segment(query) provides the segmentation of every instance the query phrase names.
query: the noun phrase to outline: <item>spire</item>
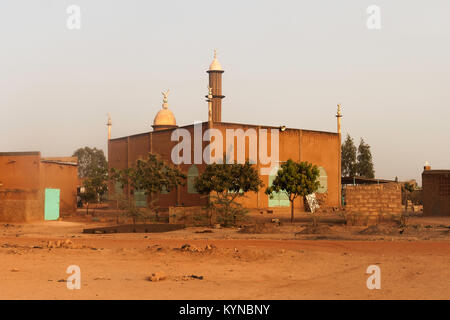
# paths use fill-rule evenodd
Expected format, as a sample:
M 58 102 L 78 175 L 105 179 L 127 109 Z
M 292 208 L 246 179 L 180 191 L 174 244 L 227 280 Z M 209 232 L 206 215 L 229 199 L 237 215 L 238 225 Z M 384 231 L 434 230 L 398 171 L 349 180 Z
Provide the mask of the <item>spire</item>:
M 107 124 L 108 130 L 108 140 L 112 139 L 111 138 L 111 129 L 112 123 L 110 114 L 109 113 L 107 114 L 108 118 Z
M 342 114 L 341 110 L 342 110 L 341 108 L 341 104 L 337 104 L 337 112 L 336 116 L 337 120 L 337 130 L 340 135 L 341 131 L 341 119 L 343 115 Z

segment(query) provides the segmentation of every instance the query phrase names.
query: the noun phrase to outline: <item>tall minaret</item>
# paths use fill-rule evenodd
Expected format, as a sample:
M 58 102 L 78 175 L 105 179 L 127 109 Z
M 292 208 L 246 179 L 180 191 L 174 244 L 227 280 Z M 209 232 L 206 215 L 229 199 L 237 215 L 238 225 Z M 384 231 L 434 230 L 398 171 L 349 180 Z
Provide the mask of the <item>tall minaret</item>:
M 224 72 L 219 61 L 217 59 L 217 52 L 218 51 L 214 50 L 214 59 L 209 68 L 207 72 L 209 75 L 209 87 L 211 88 L 212 96 L 211 100 L 212 104 L 212 122 L 221 122 L 221 112 L 222 100 L 225 96 L 222 95 L 222 75 Z
M 111 138 L 111 125 L 112 127 L 111 117 L 109 113 L 108 114 L 108 120 L 107 124 L 108 130 L 108 140 L 112 139 Z
M 341 133 L 341 122 L 342 114 L 341 105 L 339 104 L 337 104 L 337 108 L 338 107 L 336 116 L 337 120 L 337 131 L 340 135 Z
M 337 120 L 337 128 L 339 145 L 338 148 L 338 191 L 339 203 L 341 207 L 342 205 L 342 198 L 341 181 L 342 171 L 341 167 L 342 165 L 341 144 L 341 119 L 343 115 L 342 114 L 341 105 L 337 103 L 337 112 L 336 116 Z

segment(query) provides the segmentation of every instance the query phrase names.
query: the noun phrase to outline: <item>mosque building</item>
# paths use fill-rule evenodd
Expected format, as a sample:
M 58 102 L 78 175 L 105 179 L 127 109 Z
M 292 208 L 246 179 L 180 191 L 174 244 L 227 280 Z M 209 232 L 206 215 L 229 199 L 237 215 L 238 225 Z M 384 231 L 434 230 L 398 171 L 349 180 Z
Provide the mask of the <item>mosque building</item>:
M 132 167 L 137 160 L 146 157 L 148 153 L 157 154 L 163 160 L 176 166 L 187 175 L 186 184 L 170 192 L 164 192 L 158 196 L 158 207 L 165 208 L 176 206 L 204 206 L 210 200 L 196 192 L 194 185 L 195 178 L 203 171 L 207 163 L 202 155 L 213 145 L 211 138 L 205 139 L 204 133 L 209 131 L 222 134 L 223 146 L 213 151 L 221 154 L 213 155 L 216 159 L 221 159 L 226 152 L 238 159 L 240 150 L 246 154 L 240 157 L 247 159 L 254 157 L 254 164 L 260 173 L 264 186 L 256 193 L 250 192 L 243 198 L 239 200 L 246 207 L 264 209 L 289 206 L 289 200 L 283 192 L 272 198 L 265 194 L 265 187 L 271 184 L 281 163 L 290 159 L 297 161 L 308 161 L 318 166 L 320 171 L 320 187 L 316 195 L 322 198 L 326 206 L 335 207 L 340 205 L 341 176 L 340 169 L 340 149 L 341 143 L 340 122 L 341 118 L 340 107 L 337 114 L 338 132 L 328 132 L 261 125 L 244 124 L 222 121 L 222 101 L 225 97 L 222 93 L 222 76 L 224 72 L 215 52 L 213 61 L 207 71 L 209 78 L 209 91 L 207 96 L 208 108 L 208 121 L 179 127 L 174 114 L 170 109 L 168 101 L 169 91 L 163 93 L 163 104 L 153 120 L 152 131 L 111 139 L 111 119 L 108 120 L 108 162 L 110 168 L 122 169 Z M 110 197 L 121 193 L 132 196 L 137 206 L 146 207 L 149 200 L 143 191 L 122 189 L 120 184 L 111 183 L 109 187 Z M 178 131 L 193 138 L 187 140 L 191 148 L 185 149 L 174 158 L 174 152 L 182 139 L 174 139 L 179 136 Z M 303 199 L 295 199 L 295 208 L 303 208 Z M 231 145 L 229 140 L 230 132 L 234 132 L 237 136 L 231 136 Z M 215 136 L 216 148 L 220 141 Z M 179 157 L 188 160 L 181 163 Z M 243 140 L 245 144 L 240 144 L 239 137 Z

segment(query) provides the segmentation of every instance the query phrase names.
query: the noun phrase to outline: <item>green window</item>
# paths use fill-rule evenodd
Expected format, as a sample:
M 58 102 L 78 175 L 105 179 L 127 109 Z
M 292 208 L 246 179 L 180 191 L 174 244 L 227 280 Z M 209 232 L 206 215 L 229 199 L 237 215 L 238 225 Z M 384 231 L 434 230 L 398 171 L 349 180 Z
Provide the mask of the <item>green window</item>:
M 120 182 L 116 182 L 114 186 L 114 190 L 116 195 L 123 195 L 123 188 L 121 183 Z
M 318 190 L 317 189 L 317 193 L 326 193 L 328 190 L 328 185 L 327 181 L 328 179 L 327 174 L 324 168 L 323 167 L 319 167 L 320 175 L 318 179 L 320 183 L 320 186 Z
M 271 196 L 269 196 L 269 207 L 289 207 L 290 205 L 289 197 L 287 193 L 283 191 L 281 191 L 277 193 L 273 192 Z M 273 182 L 277 175 L 279 168 L 275 167 L 269 176 L 269 187 L 273 185 Z
M 135 190 L 134 192 L 134 196 L 135 206 L 137 207 L 146 208 L 147 206 L 147 197 L 144 190 Z
M 194 165 L 193 165 L 189 168 L 187 176 L 187 189 L 188 193 L 193 194 L 194 194 L 198 193 L 194 186 L 195 184 L 195 178 L 199 176 L 199 172 L 196 166 Z

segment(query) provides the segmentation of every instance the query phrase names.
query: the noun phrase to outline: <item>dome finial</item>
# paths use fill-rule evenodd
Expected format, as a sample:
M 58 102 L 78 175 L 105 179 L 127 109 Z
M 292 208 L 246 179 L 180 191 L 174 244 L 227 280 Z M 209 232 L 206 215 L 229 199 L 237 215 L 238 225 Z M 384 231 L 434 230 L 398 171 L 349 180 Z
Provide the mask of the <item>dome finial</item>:
M 163 102 L 162 107 L 165 109 L 169 108 L 168 107 L 168 96 L 170 92 L 170 91 L 168 88 L 166 92 L 161 92 L 163 96 Z

